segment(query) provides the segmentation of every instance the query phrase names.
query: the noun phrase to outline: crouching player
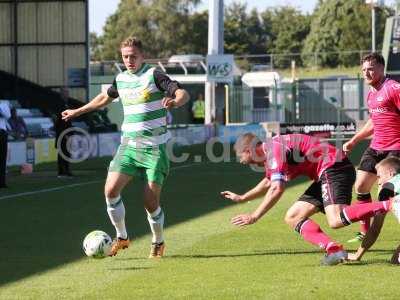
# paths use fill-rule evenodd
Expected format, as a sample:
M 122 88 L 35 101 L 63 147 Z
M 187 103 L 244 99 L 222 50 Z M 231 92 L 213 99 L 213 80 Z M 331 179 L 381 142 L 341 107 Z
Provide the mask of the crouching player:
M 378 197 L 380 201 L 385 201 L 400 194 L 400 159 L 396 157 L 388 157 L 376 165 L 379 189 L 379 195 Z M 376 241 L 379 235 L 385 219 L 385 214 L 378 214 L 374 216 L 372 224 L 356 253 L 348 253 L 348 260 L 360 260 L 365 253 Z M 394 252 L 391 261 L 394 264 L 400 264 L 399 259 L 400 245 Z
M 237 139 L 234 148 L 242 164 L 257 164 L 265 167 L 266 177 L 254 188 L 241 196 L 228 190 L 220 193 L 225 197 L 235 202 L 242 202 L 252 200 L 264 194 L 264 199 L 254 212 L 235 216 L 231 221 L 234 225 L 241 226 L 250 225 L 256 222 L 276 204 L 284 192 L 286 183 L 302 174 L 314 181 L 301 197 L 288 210 L 285 217 L 286 223 L 301 235 L 303 239 L 323 249 L 326 253 L 322 261 L 323 265 L 334 265 L 347 260 L 347 253 L 341 244 L 333 240 L 321 230 L 320 226 L 309 217 L 318 212 L 325 212 L 328 223 L 331 228 L 340 228 L 365 218 L 388 212 L 392 206 L 391 200 L 361 204 L 349 205 L 352 197 L 352 188 L 355 181 L 355 169 L 344 153 L 328 143 L 323 143 L 318 139 L 307 135 L 293 134 L 277 136 L 263 143 L 253 133 L 247 133 Z

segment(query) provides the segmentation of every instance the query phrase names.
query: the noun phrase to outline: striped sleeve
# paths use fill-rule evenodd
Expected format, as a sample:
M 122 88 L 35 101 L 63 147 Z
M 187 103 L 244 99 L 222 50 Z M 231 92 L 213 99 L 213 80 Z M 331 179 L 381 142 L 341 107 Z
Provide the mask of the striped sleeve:
M 107 95 L 111 98 L 118 98 L 119 96 L 119 94 L 117 88 L 116 80 L 115 78 L 112 84 L 108 89 L 107 91 Z
M 176 90 L 181 88 L 181 86 L 179 82 L 172 80 L 164 73 L 158 70 L 155 70 L 153 74 L 154 78 L 154 81 L 157 87 L 160 91 L 167 92 L 168 97 L 173 97 L 175 96 L 175 92 Z

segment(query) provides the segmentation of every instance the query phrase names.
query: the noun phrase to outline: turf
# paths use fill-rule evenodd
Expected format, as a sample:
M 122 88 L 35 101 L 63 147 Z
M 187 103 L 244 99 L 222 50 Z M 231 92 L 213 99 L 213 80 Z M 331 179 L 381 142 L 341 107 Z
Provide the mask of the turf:
M 219 197 L 218 192 L 226 189 L 241 192 L 256 184 L 262 175 L 234 162 L 214 164 L 209 162 L 174 165 L 163 192 L 162 201 L 166 216 L 166 257 L 160 260 L 150 260 L 146 258 L 149 251 L 150 235 L 141 200 L 141 182 L 132 183 L 123 194 L 127 212 L 128 230 L 134 240 L 130 248 L 111 258 L 96 260 L 85 258 L 81 248 L 83 238 L 90 230 L 101 229 L 113 235 L 113 229 L 108 220 L 102 195 L 107 159 L 97 159 L 73 166 L 77 179 L 55 179 L 54 164 L 40 166 L 32 176 L 18 176 L 11 170 L 10 189 L 0 195 L 2 216 L 0 258 L 0 299 L 286 299 L 325 299 L 336 297 L 343 299 L 397 299 L 400 291 L 397 281 L 400 269 L 389 264 L 390 252 L 397 246 L 399 228 L 393 216 L 388 216 L 380 239 L 362 262 L 332 267 L 319 266 L 322 252 L 305 242 L 284 224 L 283 217 L 287 209 L 305 189 L 309 183 L 302 180 L 293 183 L 273 210 L 256 224 L 239 230 L 228 222 L 237 213 L 252 211 L 260 200 L 242 204 L 233 204 Z M 333 237 L 343 242 L 352 237 L 358 226 L 337 230 L 328 230 L 323 216 L 315 217 Z M 18 193 L 62 187 L 61 189 L 11 198 L 3 198 Z

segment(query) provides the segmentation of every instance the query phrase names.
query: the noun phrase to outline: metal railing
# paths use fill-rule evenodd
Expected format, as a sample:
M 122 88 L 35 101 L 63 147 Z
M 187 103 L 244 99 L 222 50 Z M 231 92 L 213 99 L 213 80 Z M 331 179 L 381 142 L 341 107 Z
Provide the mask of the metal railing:
M 254 70 L 258 71 L 265 70 L 269 71 L 277 69 L 291 69 L 294 63 L 295 67 L 303 67 L 313 69 L 317 69 L 322 67 L 353 66 L 359 65 L 361 58 L 366 54 L 371 52 L 371 50 L 347 50 L 345 51 L 333 51 L 306 53 L 270 53 L 254 55 L 235 55 L 235 62 L 243 72 L 246 72 Z M 117 61 L 105 61 L 101 62 L 91 62 L 92 75 L 112 75 L 119 69 L 124 69 L 123 64 Z M 188 71 L 186 62 L 180 63 L 171 63 L 170 58 L 152 58 L 145 61 L 151 64 L 156 65 L 165 70 L 169 67 L 176 67 L 181 70 L 185 75 Z M 206 72 L 205 58 L 192 63 L 198 65 L 199 71 Z
M 323 67 L 352 66 L 357 66 L 364 55 L 371 52 L 371 50 L 348 50 L 346 51 L 329 51 L 323 52 L 301 53 L 273 53 L 254 55 L 239 55 L 235 56 L 236 63 L 244 70 L 248 71 L 264 69 L 269 71 L 279 69 L 288 69 L 292 67 L 293 61 L 296 67 L 304 67 L 313 69 L 317 69 Z
M 336 79 L 307 79 L 270 87 L 269 95 L 266 99 L 265 108 L 254 107 L 254 90 L 248 87 L 238 86 L 231 87 L 229 90 L 229 122 L 234 123 L 280 122 L 294 124 L 303 124 L 322 123 L 327 122 L 339 124 L 359 121 L 367 118 L 366 106 L 364 102 L 365 96 L 365 89 L 363 80 L 358 78 L 340 78 Z

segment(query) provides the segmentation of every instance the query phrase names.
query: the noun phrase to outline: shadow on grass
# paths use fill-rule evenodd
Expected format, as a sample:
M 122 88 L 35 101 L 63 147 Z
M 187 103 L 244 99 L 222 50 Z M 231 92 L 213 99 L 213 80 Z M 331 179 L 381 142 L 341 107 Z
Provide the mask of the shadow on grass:
M 142 270 L 151 269 L 150 267 L 126 267 L 122 268 L 108 268 L 108 270 L 115 271 L 138 271 Z
M 192 259 L 202 259 L 223 258 L 246 257 L 259 256 L 282 255 L 297 255 L 310 254 L 323 253 L 318 250 L 302 251 L 292 250 L 290 251 L 272 250 L 270 251 L 257 252 L 247 253 L 225 254 L 208 254 L 210 255 L 202 254 L 185 255 L 183 254 L 169 255 L 162 258 L 162 260 L 171 259 L 182 258 L 187 259 L 185 258 Z M 117 259 L 123 261 L 137 260 L 141 260 L 144 258 L 138 258 L 123 258 Z
M 146 259 L 147 259 L 149 258 L 141 257 L 137 257 L 121 258 L 116 257 L 114 258 L 113 259 L 113 260 L 122 261 L 127 261 L 138 260 L 142 260 L 142 261 Z
M 374 253 L 389 254 L 393 254 L 393 250 L 385 249 L 372 249 L 367 251 L 370 253 Z
M 389 265 L 394 265 L 392 264 L 391 264 L 389 259 L 372 259 L 368 260 L 365 260 L 357 262 L 348 262 L 343 265 L 352 267 L 356 266 L 367 266 L 380 264 Z
M 71 188 L 1 200 L 2 210 L 0 237 L 0 286 L 9 283 L 73 262 L 84 257 L 82 249 L 82 241 L 86 234 L 92 230 L 101 229 L 114 236 L 114 229 L 108 220 L 103 193 L 103 184 L 109 160 L 109 158 L 89 161 L 73 166 L 73 170 L 82 176 L 72 182 L 46 179 L 48 172 L 56 169 L 56 164 L 50 164 L 35 169 L 39 172 L 45 172 L 43 176 L 32 177 L 27 183 L 24 176 L 12 178 L 13 189 L 23 192 L 44 189 L 55 186 L 60 186 L 82 181 L 99 180 L 101 182 Z M 192 166 L 171 171 L 162 193 L 162 205 L 166 215 L 166 226 L 174 225 L 232 205 L 230 201 L 220 199 L 219 192 L 229 189 L 239 193 L 244 192 L 261 180 L 263 173 L 256 173 L 237 163 L 202 164 L 197 163 Z M 122 195 L 126 209 L 127 229 L 133 239 L 150 232 L 142 201 L 142 186 L 137 182 L 128 186 Z M 240 254 L 227 254 L 226 256 L 278 255 L 281 251 Z M 204 146 L 191 148 L 192 155 L 204 153 Z M 286 254 L 311 254 L 319 251 L 307 251 L 305 252 L 289 252 Z M 199 255 L 193 258 L 225 257 L 221 254 L 213 256 Z M 93 170 L 97 171 L 85 174 L 84 170 Z M 296 180 L 293 185 L 303 182 L 305 180 Z M 186 256 L 174 256 L 177 258 Z
M 284 255 L 294 255 L 317 254 L 323 254 L 323 252 L 319 250 L 306 250 L 302 251 L 293 249 L 294 250 L 270 250 L 259 252 L 246 253 L 226 254 L 218 254 L 204 255 L 206 254 L 182 255 L 179 254 L 175 255 L 170 255 L 162 259 L 179 258 L 189 258 L 197 259 L 220 258 L 226 258 L 243 257 L 262 256 L 266 256 L 277 255 L 275 256 Z M 373 252 L 386 253 L 391 254 L 393 251 L 376 249 L 368 252 Z M 379 261 L 379 259 L 376 260 Z M 384 261 L 386 260 L 381 260 Z
M 225 254 L 218 254 L 204 255 L 200 254 L 188 255 L 170 255 L 164 258 L 167 259 L 183 258 L 198 259 L 223 258 L 247 257 L 257 256 L 261 256 L 284 255 L 296 255 L 313 254 L 317 254 L 322 252 L 318 250 L 300 251 L 295 250 L 287 251 L 276 250 L 272 250 L 270 251 L 257 252 L 249 253 Z

